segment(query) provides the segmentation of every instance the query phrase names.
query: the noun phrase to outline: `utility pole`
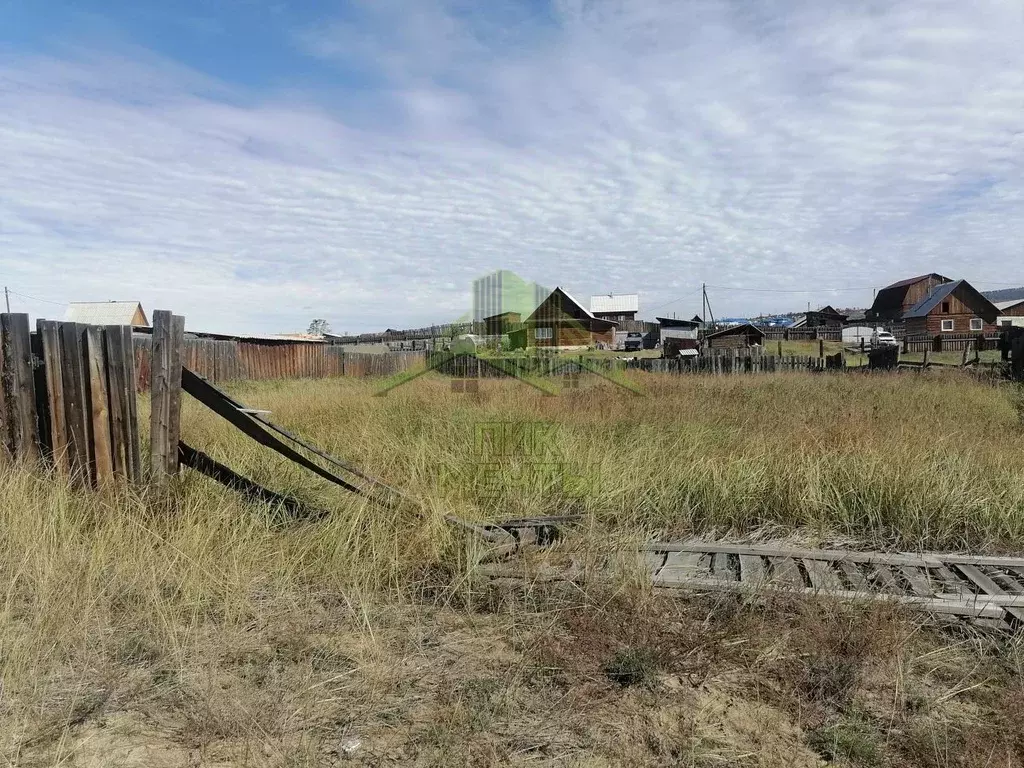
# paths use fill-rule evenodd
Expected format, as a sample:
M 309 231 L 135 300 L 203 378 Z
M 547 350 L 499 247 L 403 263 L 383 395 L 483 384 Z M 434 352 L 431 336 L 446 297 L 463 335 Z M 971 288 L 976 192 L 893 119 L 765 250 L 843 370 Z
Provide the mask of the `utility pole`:
M 7 286 L 5 286 L 4 291 L 5 295 L 6 309 L 7 313 L 10 313 L 9 290 Z

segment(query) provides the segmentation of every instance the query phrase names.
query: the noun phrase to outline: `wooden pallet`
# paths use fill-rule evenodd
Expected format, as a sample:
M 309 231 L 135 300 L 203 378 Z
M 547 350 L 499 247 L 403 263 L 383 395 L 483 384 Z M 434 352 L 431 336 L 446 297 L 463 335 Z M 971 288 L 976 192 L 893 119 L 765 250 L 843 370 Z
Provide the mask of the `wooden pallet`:
M 642 550 L 656 588 L 719 591 L 771 591 L 808 594 L 827 594 L 840 599 L 877 599 L 904 603 L 929 612 L 996 620 L 1017 627 L 1024 625 L 1024 558 L 984 557 L 938 554 L 896 554 L 794 549 L 763 546 L 704 543 L 675 544 L 658 542 L 644 546 Z

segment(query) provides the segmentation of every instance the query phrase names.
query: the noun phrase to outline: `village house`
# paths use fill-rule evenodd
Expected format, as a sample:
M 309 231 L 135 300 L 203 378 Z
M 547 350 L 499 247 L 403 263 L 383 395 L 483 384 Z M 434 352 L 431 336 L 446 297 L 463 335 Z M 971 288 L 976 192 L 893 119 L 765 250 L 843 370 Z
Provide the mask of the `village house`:
M 732 326 L 705 336 L 705 342 L 708 347 L 713 349 L 722 348 L 743 348 L 764 345 L 765 333 L 750 323 Z
M 1024 299 L 1017 299 L 1008 301 L 994 302 L 998 312 L 996 324 L 998 328 L 1019 327 L 1024 327 Z
M 73 302 L 69 304 L 65 312 L 64 321 L 95 325 L 128 325 L 138 327 L 149 327 L 150 323 L 139 301 L 108 301 L 104 302 Z
M 663 357 L 670 358 L 696 354 L 698 347 L 698 328 L 700 323 L 692 321 L 658 317 L 658 321 Z
M 613 321 L 618 323 L 635 320 L 639 309 L 639 296 L 635 294 L 624 294 L 618 295 L 609 294 L 605 295 L 591 296 L 590 303 L 590 312 L 594 317 L 605 320 Z
M 936 285 L 912 307 L 901 314 L 907 336 L 930 336 L 979 334 L 994 335 L 997 331 L 996 323 L 999 312 L 993 304 L 965 280 L 957 280 Z
M 931 273 L 896 282 L 878 291 L 871 308 L 866 312 L 866 319 L 870 322 L 893 322 L 902 320 L 904 314 L 926 299 L 933 290 L 941 285 L 952 282 L 952 280 L 936 273 Z
M 520 343 L 513 342 L 513 346 L 531 346 L 551 348 L 586 348 L 601 343 L 611 347 L 614 342 L 614 331 L 617 325 L 615 321 L 598 318 L 560 287 L 556 287 L 526 320 Z
M 841 313 L 829 305 L 827 305 L 818 310 L 806 312 L 804 316 L 803 322 L 799 324 L 794 323 L 789 327 L 804 327 L 809 329 L 826 328 L 840 328 L 847 322 L 847 315 Z

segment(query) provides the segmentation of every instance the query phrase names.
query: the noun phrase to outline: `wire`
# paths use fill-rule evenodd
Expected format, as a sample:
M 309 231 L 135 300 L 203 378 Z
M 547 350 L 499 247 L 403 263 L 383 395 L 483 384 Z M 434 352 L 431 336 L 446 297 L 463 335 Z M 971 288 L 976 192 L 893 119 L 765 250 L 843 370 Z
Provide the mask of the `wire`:
M 66 303 L 52 301 L 36 297 L 21 293 L 12 289 L 8 289 L 9 293 L 27 299 L 62 307 L 67 306 Z
M 662 304 L 647 309 L 648 312 L 656 310 L 668 305 L 673 304 L 701 293 L 702 289 L 698 288 L 692 292 L 676 298 Z
M 772 289 L 748 288 L 732 286 L 728 286 L 708 285 L 707 288 L 719 290 L 753 292 L 791 294 L 823 293 L 832 292 L 849 292 L 873 290 L 874 286 L 842 288 L 790 289 Z

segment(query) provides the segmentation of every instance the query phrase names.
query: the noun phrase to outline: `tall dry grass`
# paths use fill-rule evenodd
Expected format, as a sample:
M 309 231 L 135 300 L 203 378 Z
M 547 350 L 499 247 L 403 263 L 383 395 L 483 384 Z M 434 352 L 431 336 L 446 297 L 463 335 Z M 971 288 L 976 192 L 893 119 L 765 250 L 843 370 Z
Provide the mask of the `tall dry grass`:
M 273 418 L 413 493 L 430 507 L 484 519 L 523 514 L 588 513 L 604 527 L 667 533 L 743 533 L 766 528 L 802 528 L 813 535 L 853 537 L 883 548 L 1014 548 L 1024 543 L 1024 430 L 1010 392 L 959 376 L 843 377 L 798 375 L 722 378 L 636 376 L 645 396 L 636 397 L 609 384 L 588 384 L 552 398 L 513 382 L 483 382 L 479 395 L 453 393 L 444 379 L 420 380 L 377 398 L 372 382 L 328 381 L 240 387 L 235 393 L 250 404 L 274 411 Z M 186 408 L 185 432 L 196 444 L 269 486 L 307 494 L 313 486 L 305 472 L 248 447 L 244 438 L 195 408 Z M 476 426 L 497 422 L 554 424 L 543 449 L 496 457 L 477 451 Z
M 198 475 L 187 473 L 165 490 L 86 493 L 35 470 L 0 468 L 0 755 L 13 765 L 103 765 L 115 746 L 128 765 L 320 765 L 350 733 L 373 733 L 380 763 L 490 764 L 514 754 L 528 734 L 501 731 L 513 716 L 546 734 L 560 717 L 575 724 L 553 741 L 586 764 L 628 764 L 654 736 L 639 725 L 663 700 L 630 699 L 637 741 L 626 749 L 617 735 L 587 731 L 590 718 L 613 718 L 617 699 L 587 699 L 595 673 L 583 670 L 553 681 L 545 655 L 531 650 L 546 637 L 565 635 L 567 648 L 585 646 L 589 639 L 538 604 L 469 611 L 477 599 L 462 579 L 462 541 L 442 520 L 448 513 L 489 520 L 509 515 L 585 512 L 595 520 L 594 540 L 604 533 L 634 537 L 801 528 L 815 536 L 853 536 L 883 546 L 1013 548 L 1024 542 L 1024 461 L 1019 414 L 1005 392 L 958 378 L 790 376 L 725 379 L 638 377 L 647 396 L 636 397 L 608 385 L 590 385 L 551 399 L 513 382 L 487 382 L 478 395 L 454 394 L 444 380 L 422 380 L 379 398 L 367 381 L 287 382 L 233 387 L 236 397 L 273 412 L 272 419 L 415 495 L 423 504 L 386 510 L 365 503 L 257 446 L 193 402 L 185 402 L 184 439 L 253 479 L 331 513 L 316 522 L 282 522 L 272 509 L 254 507 Z M 547 452 L 488 462 L 474 450 L 477 423 L 557 423 Z M 579 479 L 570 491 L 527 470 L 536 462 L 562 463 Z M 603 615 L 605 603 L 580 596 L 585 616 Z M 673 635 L 648 641 L 672 649 L 681 641 Z M 630 627 L 635 616 L 613 614 L 614 627 Z M 720 754 L 753 754 L 730 741 Z M 473 751 L 485 732 L 494 751 Z M 148 751 L 130 752 L 131 738 L 141 738 Z M 447 610 L 433 605 L 437 594 L 451 599 Z

